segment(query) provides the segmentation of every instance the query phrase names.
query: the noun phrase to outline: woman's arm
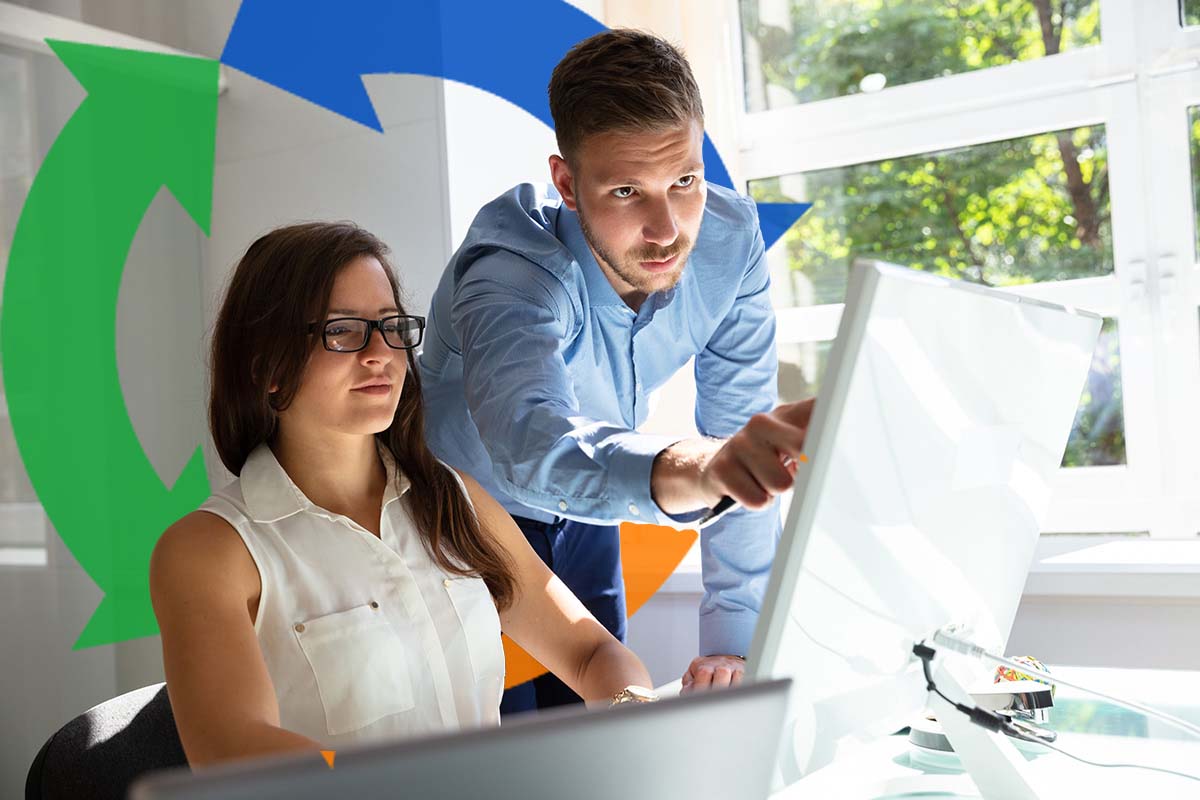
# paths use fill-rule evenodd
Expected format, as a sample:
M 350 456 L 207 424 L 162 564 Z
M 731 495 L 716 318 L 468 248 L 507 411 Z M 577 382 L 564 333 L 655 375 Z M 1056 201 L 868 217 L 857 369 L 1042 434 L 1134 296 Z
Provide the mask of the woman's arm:
M 319 743 L 279 727 L 279 712 L 274 690 L 252 625 L 262 587 L 257 569 L 237 532 L 225 519 L 197 510 L 170 526 L 154 548 L 150 565 L 150 593 L 162 636 L 163 657 L 169 697 L 178 730 L 189 764 L 194 768 L 223 760 L 289 751 L 320 750 Z
M 636 655 L 609 633 L 535 553 L 510 515 L 469 475 L 461 473 L 476 511 L 483 534 L 492 536 L 506 549 L 514 565 L 517 588 L 512 606 L 500 613 L 501 625 L 505 633 L 584 699 L 590 701 L 608 700 L 628 685 L 650 686 L 650 676 Z

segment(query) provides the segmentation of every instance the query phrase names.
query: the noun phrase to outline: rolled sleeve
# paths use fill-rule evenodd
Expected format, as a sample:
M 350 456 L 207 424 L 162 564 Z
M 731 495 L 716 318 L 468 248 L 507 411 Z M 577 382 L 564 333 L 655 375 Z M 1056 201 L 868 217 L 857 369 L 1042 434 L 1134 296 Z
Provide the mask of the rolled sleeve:
M 679 441 L 682 437 L 651 434 L 634 433 L 624 438 L 612 456 L 613 480 L 624 495 L 631 498 L 625 519 L 674 527 L 688 527 L 705 515 L 705 509 L 681 515 L 669 515 L 661 509 L 653 498 L 651 490 L 651 477 L 654 460 L 660 453 Z

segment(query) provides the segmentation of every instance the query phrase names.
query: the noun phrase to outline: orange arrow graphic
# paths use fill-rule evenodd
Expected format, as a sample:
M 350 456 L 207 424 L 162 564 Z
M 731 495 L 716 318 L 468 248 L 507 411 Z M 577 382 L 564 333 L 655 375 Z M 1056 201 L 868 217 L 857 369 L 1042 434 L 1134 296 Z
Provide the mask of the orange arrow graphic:
M 623 575 L 626 587 L 627 614 L 631 616 L 657 591 L 678 566 L 682 559 L 698 538 L 696 530 L 681 531 L 661 526 L 625 523 L 620 528 L 620 543 Z M 503 643 L 506 660 L 505 689 L 510 688 L 546 673 L 547 669 L 505 635 Z
M 321 750 L 320 752 L 331 770 L 334 768 L 334 762 L 336 751 L 332 750 Z

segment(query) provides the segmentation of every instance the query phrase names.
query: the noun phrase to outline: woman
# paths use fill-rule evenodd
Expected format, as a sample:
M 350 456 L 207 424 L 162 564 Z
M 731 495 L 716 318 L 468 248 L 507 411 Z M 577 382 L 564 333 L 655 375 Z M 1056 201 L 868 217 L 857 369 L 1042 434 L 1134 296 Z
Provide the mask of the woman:
M 604 629 L 536 556 L 511 518 L 474 480 L 434 459 L 423 439 L 422 405 L 413 349 L 420 343 L 425 321 L 405 314 L 383 243 L 352 224 L 311 223 L 276 229 L 251 245 L 233 275 L 213 333 L 209 414 L 212 435 L 223 463 L 238 478 L 163 533 L 150 562 L 151 595 L 161 631 L 168 692 L 190 765 L 281 751 L 331 749 L 356 741 L 496 724 L 504 676 L 501 629 L 587 700 L 614 698 L 626 686 L 650 683 L 640 661 Z

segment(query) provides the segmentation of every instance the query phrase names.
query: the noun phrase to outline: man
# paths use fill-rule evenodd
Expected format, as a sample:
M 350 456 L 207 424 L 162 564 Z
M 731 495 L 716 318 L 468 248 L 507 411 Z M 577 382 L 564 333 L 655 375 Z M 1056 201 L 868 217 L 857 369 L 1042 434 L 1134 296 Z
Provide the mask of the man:
M 812 402 L 776 407 L 777 360 L 767 266 L 754 203 L 730 190 L 704 184 L 702 159 L 703 113 L 699 92 L 686 60 L 672 45 L 645 33 L 615 29 L 587 39 L 571 50 L 553 72 L 548 92 L 561 154 L 549 157 L 553 188 L 522 184 L 483 207 L 445 271 L 431 304 L 427 342 L 420 358 L 430 446 L 441 459 L 471 474 L 505 505 L 539 554 L 607 628 L 624 641 L 626 614 L 619 553 L 620 521 L 694 527 L 725 495 L 740 503 L 701 534 L 705 593 L 700 612 L 700 655 L 683 675 L 684 691 L 739 682 L 778 537 L 779 517 L 774 496 L 791 487 Z M 694 356 L 697 393 L 695 420 L 703 440 L 637 433 L 648 414 L 647 396 Z M 502 708 L 505 713 L 578 701 L 564 685 L 547 675 L 507 691 Z

